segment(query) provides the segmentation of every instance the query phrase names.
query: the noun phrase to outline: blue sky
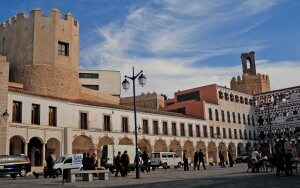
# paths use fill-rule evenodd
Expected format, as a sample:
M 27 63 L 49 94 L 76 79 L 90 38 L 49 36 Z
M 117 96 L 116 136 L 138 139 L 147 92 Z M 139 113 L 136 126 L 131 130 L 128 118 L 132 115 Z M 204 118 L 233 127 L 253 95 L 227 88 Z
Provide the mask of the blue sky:
M 85 69 L 119 70 L 122 76 L 132 74 L 133 65 L 136 71 L 143 70 L 147 78 L 147 84 L 142 88 L 137 86 L 137 94 L 144 92 L 154 92 L 166 94 L 169 98 L 173 97 L 174 92 L 204 85 L 215 83 L 229 87 L 231 78 L 242 74 L 242 69 L 240 55 L 245 52 L 255 51 L 257 72 L 270 75 L 271 82 L 271 89 L 279 89 L 299 85 L 300 61 L 300 16 L 299 12 L 300 1 L 296 0 L 166 0 L 67 0 L 63 1 L 53 0 L 3 0 L 0 9 L 0 22 L 3 22 L 21 12 L 29 16 L 29 10 L 40 7 L 46 16 L 52 8 L 57 8 L 64 14 L 71 12 L 80 23 L 80 68 Z M 122 91 L 122 96 L 131 95 L 130 90 L 126 92 Z

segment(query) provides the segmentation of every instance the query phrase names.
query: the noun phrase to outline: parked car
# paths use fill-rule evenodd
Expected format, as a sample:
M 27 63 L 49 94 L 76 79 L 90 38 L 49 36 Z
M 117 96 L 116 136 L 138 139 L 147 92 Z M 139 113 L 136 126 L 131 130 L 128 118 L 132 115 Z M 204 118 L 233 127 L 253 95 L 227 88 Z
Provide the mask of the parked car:
M 242 153 L 236 157 L 235 161 L 237 162 L 235 163 L 241 163 L 242 162 L 246 163 L 248 160 L 249 158 L 250 160 L 250 153 L 246 152 L 244 153 Z
M 0 174 L 9 174 L 13 177 L 16 177 L 18 174 L 22 177 L 26 176 L 29 171 L 30 173 L 31 169 L 31 165 L 30 161 L 28 157 L 24 155 L 0 155 Z

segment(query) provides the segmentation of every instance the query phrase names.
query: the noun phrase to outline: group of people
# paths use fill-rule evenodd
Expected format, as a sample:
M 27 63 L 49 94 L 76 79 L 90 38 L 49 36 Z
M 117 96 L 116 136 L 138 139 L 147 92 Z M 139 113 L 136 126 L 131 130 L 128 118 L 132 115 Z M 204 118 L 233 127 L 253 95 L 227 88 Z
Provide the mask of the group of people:
M 193 163 L 194 165 L 194 169 L 195 171 L 197 167 L 198 170 L 200 170 L 200 166 L 202 162 L 203 169 L 206 170 L 204 159 L 205 155 L 203 153 L 201 149 L 200 149 L 198 153 L 197 150 L 194 154 L 194 159 Z M 189 169 L 188 159 L 186 150 L 184 150 L 183 157 L 184 167 L 184 171 L 188 171 Z
M 95 153 L 94 152 L 91 156 L 90 153 L 86 152 L 85 153 L 84 151 L 83 156 L 82 162 L 83 170 L 96 170 L 98 166 L 98 161 Z
M 115 170 L 116 168 L 115 176 L 118 177 L 118 173 L 120 172 L 121 176 L 125 177 L 126 176 L 128 175 L 128 171 L 129 171 L 128 167 L 130 160 L 128 153 L 127 155 L 127 150 L 125 150 L 121 156 L 121 152 L 119 150 L 117 155 L 114 159 L 114 160 Z

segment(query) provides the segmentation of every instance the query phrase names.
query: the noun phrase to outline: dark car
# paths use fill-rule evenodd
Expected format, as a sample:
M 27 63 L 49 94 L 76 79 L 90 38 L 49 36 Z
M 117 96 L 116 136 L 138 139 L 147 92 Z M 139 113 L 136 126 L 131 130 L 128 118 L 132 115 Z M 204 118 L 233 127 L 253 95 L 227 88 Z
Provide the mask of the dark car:
M 235 161 L 237 162 L 235 163 L 241 163 L 242 162 L 246 163 L 250 157 L 250 153 L 246 152 L 244 153 L 242 153 L 236 157 Z
M 31 165 L 30 161 L 28 157 L 24 155 L 0 155 L 0 174 L 9 174 L 13 177 L 16 177 L 18 174 L 23 177 L 27 175 L 27 173 L 31 171 Z

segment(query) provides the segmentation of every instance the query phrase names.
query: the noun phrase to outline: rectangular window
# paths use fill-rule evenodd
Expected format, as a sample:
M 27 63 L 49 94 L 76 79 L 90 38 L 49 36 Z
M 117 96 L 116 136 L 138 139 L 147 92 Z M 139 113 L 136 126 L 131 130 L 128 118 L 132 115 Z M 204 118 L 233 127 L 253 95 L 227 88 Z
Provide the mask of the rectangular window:
M 122 117 L 122 132 L 127 133 L 129 132 L 128 123 L 128 118 L 126 117 Z
M 22 102 L 17 101 L 13 101 L 13 105 L 12 116 L 12 122 L 17 123 L 22 123 Z
M 79 78 L 85 78 L 94 79 L 98 79 L 99 78 L 99 74 L 97 73 L 79 73 Z
M 235 113 L 233 112 L 232 111 L 233 123 L 236 123 Z
M 149 134 L 148 120 L 143 120 L 143 134 Z
M 214 134 L 214 130 L 213 126 L 210 126 L 210 138 L 214 138 L 215 137 Z
M 231 112 L 227 111 L 227 122 L 230 123 L 231 121 L 230 117 L 230 113 Z
M 237 131 L 238 130 L 234 129 L 234 139 L 237 139 Z
M 246 117 L 244 113 L 243 115 L 243 124 L 247 125 L 246 124 Z
M 110 115 L 104 115 L 104 128 L 103 126 L 104 130 L 105 131 L 111 131 L 111 119 Z
M 255 126 L 254 117 L 253 115 L 252 118 L 252 126 Z
M 210 120 L 214 119 L 212 117 L 212 110 L 213 109 L 209 108 L 209 120 Z
M 172 134 L 173 136 L 177 136 L 177 128 L 176 123 L 173 122 L 172 125 Z
M 249 140 L 252 140 L 252 135 L 250 129 L 249 132 Z
M 232 132 L 230 128 L 229 129 L 229 139 L 232 139 Z
M 34 124 L 39 125 L 40 123 L 40 105 L 36 104 L 32 104 L 32 114 L 31 123 Z
M 223 138 L 227 139 L 225 138 L 227 138 L 226 132 L 226 129 L 224 127 L 223 129 Z
M 180 124 L 181 136 L 185 136 L 185 127 L 183 123 Z
M 168 135 L 168 131 L 167 122 L 163 122 L 163 135 Z
M 158 135 L 158 121 L 153 121 L 153 135 Z
M 219 121 L 219 118 L 218 111 L 219 110 L 215 109 L 215 115 L 216 121 Z
M 90 89 L 98 91 L 99 89 L 99 85 L 87 85 L 83 84 L 82 86 Z
M 221 134 L 220 127 L 217 127 L 216 129 L 216 133 L 217 137 L 221 138 Z
M 241 124 L 241 117 L 239 112 L 238 115 L 238 123 Z
M 193 137 L 193 129 L 192 124 L 188 124 L 189 134 L 190 137 Z
M 207 126 L 203 126 L 203 135 L 206 139 L 208 137 L 207 128 Z
M 247 140 L 248 139 L 247 132 L 248 131 L 244 130 L 244 138 Z
M 248 114 L 247 117 L 248 125 L 252 124 L 251 123 L 250 120 L 250 116 Z
M 88 122 L 87 113 L 85 113 L 81 112 L 80 115 L 80 128 L 83 129 L 87 130 L 88 126 Z
M 244 139 L 243 138 L 242 130 L 239 130 L 239 135 L 240 139 Z
M 69 56 L 69 44 L 64 42 L 58 41 L 58 55 Z
M 49 126 L 53 126 L 56 127 L 57 125 L 57 111 L 56 107 L 49 106 Z
M 222 122 L 225 122 L 225 117 L 224 110 L 221 110 Z
M 201 137 L 200 130 L 200 125 L 196 125 L 196 135 L 197 137 Z

